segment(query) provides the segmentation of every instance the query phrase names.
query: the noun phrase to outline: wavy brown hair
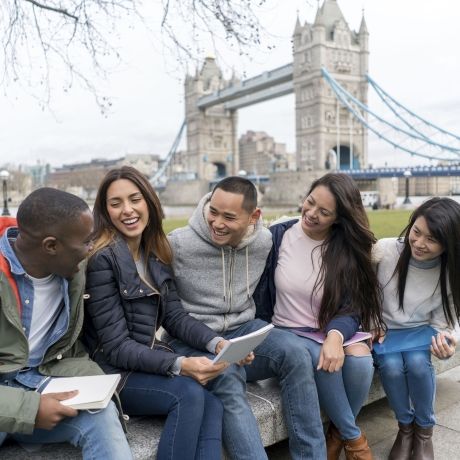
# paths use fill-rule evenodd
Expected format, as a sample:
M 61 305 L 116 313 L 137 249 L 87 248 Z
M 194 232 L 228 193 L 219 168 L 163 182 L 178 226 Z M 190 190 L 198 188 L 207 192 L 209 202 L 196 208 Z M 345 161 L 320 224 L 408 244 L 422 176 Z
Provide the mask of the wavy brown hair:
M 393 275 L 397 275 L 398 285 L 399 309 L 404 310 L 403 302 L 409 264 L 411 256 L 411 250 L 409 242 L 409 233 L 415 222 L 420 217 L 424 217 L 431 235 L 439 242 L 443 249 L 440 259 L 440 276 L 439 281 L 444 315 L 447 323 L 453 327 L 456 319 L 460 319 L 460 204 L 449 198 L 433 197 L 423 203 L 412 213 L 408 224 L 400 235 L 404 238 L 404 245 Z M 449 304 L 447 284 L 448 278 L 453 298 L 453 310 Z
M 162 226 L 162 222 L 164 215 L 160 201 L 154 189 L 146 177 L 135 168 L 128 166 L 123 166 L 119 168 L 110 170 L 103 179 L 98 190 L 93 210 L 94 220 L 94 234 L 95 244 L 93 253 L 112 243 L 115 237 L 119 233 L 111 221 L 107 208 L 107 191 L 110 185 L 117 180 L 124 179 L 128 180 L 137 186 L 146 201 L 149 213 L 149 220 L 147 225 L 142 234 L 141 245 L 146 255 L 152 254 L 159 258 L 162 262 L 169 265 L 172 261 L 172 252 Z
M 382 295 L 376 274 L 371 263 L 371 251 L 376 239 L 369 228 L 369 223 L 358 187 L 351 177 L 345 174 L 337 173 L 329 173 L 314 181 L 311 186 L 307 196 L 318 186 L 324 186 L 332 193 L 336 202 L 336 219 L 332 226 L 328 235 L 320 247 L 322 260 L 320 272 L 316 281 L 314 291 L 323 285 L 323 293 L 318 320 L 320 329 L 324 329 L 329 322 L 337 315 L 350 314 L 359 316 L 363 329 L 368 330 L 372 327 L 384 328 L 381 312 L 381 303 Z

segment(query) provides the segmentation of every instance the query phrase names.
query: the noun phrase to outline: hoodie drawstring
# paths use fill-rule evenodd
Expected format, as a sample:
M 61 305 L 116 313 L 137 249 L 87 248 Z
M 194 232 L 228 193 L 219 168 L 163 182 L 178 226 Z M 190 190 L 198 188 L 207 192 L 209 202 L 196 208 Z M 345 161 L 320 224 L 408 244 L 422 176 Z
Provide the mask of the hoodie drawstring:
M 225 260 L 224 250 L 222 247 L 221 250 L 222 263 L 223 281 L 223 300 L 226 301 L 226 279 Z
M 247 294 L 247 298 L 250 299 L 249 280 L 249 262 L 248 251 L 248 247 L 247 245 L 245 249 L 246 257 L 246 282 Z

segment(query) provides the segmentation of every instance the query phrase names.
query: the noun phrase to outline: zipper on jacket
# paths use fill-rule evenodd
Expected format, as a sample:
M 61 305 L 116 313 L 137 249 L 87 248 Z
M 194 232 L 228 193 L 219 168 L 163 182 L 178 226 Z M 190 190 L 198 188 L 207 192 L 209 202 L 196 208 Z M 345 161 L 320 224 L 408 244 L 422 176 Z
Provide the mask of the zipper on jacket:
M 227 313 L 230 313 L 232 308 L 233 296 L 233 292 L 232 288 L 233 284 L 233 274 L 235 262 L 235 250 L 236 249 L 232 248 L 229 251 L 229 261 L 230 259 L 229 268 L 228 284 L 229 298 L 229 302 L 228 309 Z

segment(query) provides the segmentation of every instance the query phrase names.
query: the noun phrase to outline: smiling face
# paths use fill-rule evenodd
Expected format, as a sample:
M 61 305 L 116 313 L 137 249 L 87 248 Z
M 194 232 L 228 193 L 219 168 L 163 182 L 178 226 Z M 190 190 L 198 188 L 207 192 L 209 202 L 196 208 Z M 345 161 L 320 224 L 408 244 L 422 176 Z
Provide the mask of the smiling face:
M 439 256 L 443 253 L 444 249 L 440 243 L 432 236 L 427 224 L 425 217 L 419 216 L 415 221 L 410 230 L 408 239 L 411 250 L 412 257 L 419 261 L 424 261 L 431 260 Z
M 149 220 L 149 213 L 147 204 L 139 188 L 132 182 L 126 179 L 118 179 L 111 183 L 107 190 L 106 206 L 111 222 L 127 241 L 130 246 L 135 246 L 139 247 L 144 229 L 147 227 Z
M 220 246 L 228 246 L 236 247 L 242 240 L 251 224 L 255 224 L 260 215 L 260 210 L 256 209 L 253 213 L 250 213 L 243 208 L 243 204 L 244 196 L 241 194 L 237 194 L 225 191 L 221 189 L 216 189 L 211 198 L 206 218 L 210 231 L 213 242 Z
M 302 218 L 301 223 L 302 229 L 306 235 L 315 240 L 324 240 L 328 234 L 333 224 L 336 220 L 336 200 L 334 196 L 327 187 L 320 185 L 312 190 L 303 203 L 301 214 Z

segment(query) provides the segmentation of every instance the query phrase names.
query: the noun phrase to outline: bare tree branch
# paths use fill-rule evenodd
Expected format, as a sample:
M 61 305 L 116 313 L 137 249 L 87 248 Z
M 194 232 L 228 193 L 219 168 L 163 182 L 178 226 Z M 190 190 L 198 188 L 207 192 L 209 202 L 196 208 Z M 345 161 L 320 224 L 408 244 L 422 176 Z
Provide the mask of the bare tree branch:
M 0 85 L 19 84 L 37 97 L 45 108 L 50 102 L 52 93 L 60 89 L 67 92 L 76 82 L 91 92 L 104 114 L 110 106 L 110 98 L 102 93 L 98 82 L 107 77 L 109 71 L 120 63 L 121 57 L 118 50 L 117 31 L 128 23 L 135 25 L 141 24 L 152 32 L 152 25 L 143 19 L 138 6 L 142 4 L 142 0 L 0 0 Z M 161 9 L 157 22 L 158 29 L 162 32 L 163 44 L 169 51 L 168 56 L 175 56 L 179 63 L 199 62 L 210 44 L 216 55 L 222 42 L 228 45 L 244 57 L 252 47 L 261 44 L 261 28 L 257 14 L 268 0 L 156 0 Z
M 69 13 L 68 11 L 62 8 L 57 8 L 38 2 L 34 0 L 24 0 L 24 1 L 28 2 L 37 7 L 43 9 L 55 12 L 62 15 L 67 16 L 75 20 L 76 21 L 78 21 L 78 17 Z

